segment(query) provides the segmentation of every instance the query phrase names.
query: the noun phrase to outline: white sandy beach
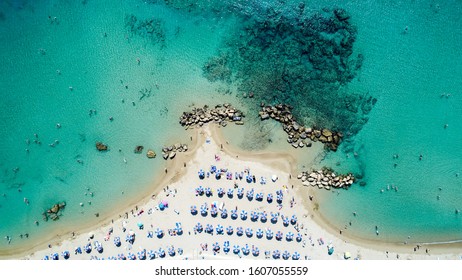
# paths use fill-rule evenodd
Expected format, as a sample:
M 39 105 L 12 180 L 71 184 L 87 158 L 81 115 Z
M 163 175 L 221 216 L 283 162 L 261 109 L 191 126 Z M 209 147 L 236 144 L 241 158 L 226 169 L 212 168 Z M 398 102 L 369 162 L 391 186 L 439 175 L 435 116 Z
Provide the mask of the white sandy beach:
M 199 147 L 194 151 L 190 151 L 190 159 L 184 168 L 181 157 L 173 159 L 177 161 L 174 166 L 182 166 L 186 173 L 173 176 L 173 181 L 159 188 L 160 192 L 152 195 L 146 203 L 139 204 L 130 211 L 120 213 L 121 217 L 94 228 L 91 232 L 83 232 L 62 240 L 18 258 L 23 259 L 35 259 L 52 258 L 53 253 L 58 253 L 60 260 L 64 259 L 62 252 L 69 251 L 69 260 L 86 259 L 105 259 L 116 258 L 121 255 L 127 257 L 132 254 L 140 258 L 139 252 L 146 250 L 146 259 L 161 258 L 160 249 L 165 251 L 165 259 L 231 259 L 240 258 L 257 259 L 274 258 L 273 253 L 279 249 L 279 259 L 283 259 L 283 254 L 286 250 L 290 255 L 289 259 L 296 258 L 298 253 L 301 259 L 325 260 L 330 259 L 336 260 L 345 259 L 345 253 L 351 259 L 459 259 L 459 254 L 448 252 L 426 254 L 422 248 L 413 254 L 412 247 L 399 248 L 391 245 L 387 255 L 387 247 L 375 246 L 371 249 L 360 246 L 356 241 L 335 233 L 332 229 L 326 229 L 326 225 L 313 213 L 313 204 L 316 199 L 316 190 L 297 185 L 290 178 L 296 176 L 291 156 L 270 154 L 256 156 L 232 152 L 216 132 L 216 128 L 207 127 L 201 128 L 197 139 Z M 233 178 L 229 180 L 224 172 L 220 179 L 216 179 L 214 173 L 200 180 L 198 170 L 209 171 L 212 165 L 231 172 Z M 194 226 L 199 223 L 205 228 L 209 224 L 213 226 L 213 233 L 195 232 Z M 197 194 L 196 187 L 211 188 L 211 196 Z M 282 216 L 290 219 L 295 215 L 297 222 L 284 226 Z M 256 183 L 247 183 L 245 177 L 249 172 L 256 177 Z M 212 217 L 211 212 L 212 203 L 218 207 L 217 217 Z M 175 234 L 176 223 L 181 223 L 183 234 Z M 282 203 L 277 205 L 277 191 L 281 191 L 283 195 Z M 252 210 L 260 214 L 257 221 L 251 221 Z M 271 223 L 271 212 L 279 215 L 276 223 Z M 207 205 L 207 216 L 201 215 L 201 205 Z M 231 209 L 237 209 L 238 218 L 231 219 Z M 126 238 L 130 233 L 135 236 L 133 244 L 129 243 Z M 253 199 L 249 200 L 246 195 L 249 190 L 254 190 Z M 259 193 L 263 193 L 263 201 L 257 201 L 254 196 Z M 224 253 L 224 245 L 228 240 L 230 249 L 229 253 Z M 95 242 L 99 242 L 103 248 L 101 254 L 95 247 Z M 243 198 L 238 198 L 237 191 L 243 187 L 244 191 Z M 163 230 L 163 238 L 156 237 L 157 228 Z M 267 215 L 267 222 L 261 222 L 261 215 L 264 211 Z M 84 248 L 89 242 L 92 248 L 91 252 L 86 253 Z M 247 211 L 247 219 L 243 220 L 240 215 L 242 210 Z M 121 243 L 120 247 L 114 244 L 115 237 L 120 237 Z M 158 206 L 163 202 L 168 203 L 167 207 L 161 211 Z M 237 227 L 242 227 L 244 231 L 243 236 L 238 236 Z M 218 225 L 224 226 L 223 234 L 217 234 Z M 269 240 L 266 235 L 267 230 L 273 231 L 273 237 Z M 225 193 L 222 197 L 218 196 L 218 188 L 223 188 Z M 245 234 L 247 227 L 253 231 L 251 238 Z M 255 235 L 260 228 L 264 233 L 260 239 Z M 197 215 L 191 214 L 191 206 L 197 207 Z M 225 219 L 221 217 L 223 208 L 229 213 Z M 258 256 L 252 253 L 252 247 L 260 249 Z M 283 235 L 281 240 L 276 240 L 276 235 L 279 230 Z M 213 250 L 213 243 L 219 243 L 220 250 Z M 289 233 L 294 233 L 292 242 L 286 239 Z M 235 178 L 236 173 L 245 175 L 242 180 Z M 273 195 L 272 203 L 267 202 L 268 193 Z M 242 249 L 247 246 L 251 252 L 245 255 Z M 233 198 L 228 197 L 227 193 L 229 189 L 233 190 Z M 233 234 L 227 234 L 227 227 L 233 227 Z M 169 249 L 173 247 L 175 252 L 173 256 L 169 256 Z M 81 247 L 82 253 L 74 253 L 77 247 Z M 239 246 L 239 252 L 234 254 L 235 245 Z M 261 184 L 261 177 L 266 178 L 266 184 Z M 314 196 L 313 202 L 307 198 L 309 194 Z M 174 172 L 171 168 L 166 171 L 170 175 Z M 272 175 L 277 175 L 277 180 L 273 182 Z M 296 240 L 299 233 L 302 240 Z M 329 248 L 334 251 L 329 254 Z

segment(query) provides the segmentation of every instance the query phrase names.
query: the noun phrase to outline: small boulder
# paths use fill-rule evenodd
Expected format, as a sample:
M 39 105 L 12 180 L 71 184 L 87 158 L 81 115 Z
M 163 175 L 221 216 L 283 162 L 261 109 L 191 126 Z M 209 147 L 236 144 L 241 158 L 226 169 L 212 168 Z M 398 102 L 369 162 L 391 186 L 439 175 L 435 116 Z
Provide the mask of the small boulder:
M 322 131 L 322 135 L 326 137 L 328 137 L 332 136 L 332 132 L 331 131 L 327 129 L 323 129 Z
M 96 142 L 96 147 L 98 151 L 104 151 L 108 150 L 108 146 L 104 144 L 101 142 Z
M 176 152 L 170 152 L 168 156 L 170 160 L 171 159 L 172 159 L 176 156 Z
M 150 148 L 147 152 L 147 154 L 146 154 L 148 158 L 154 158 L 156 157 L 156 153 L 152 150 Z

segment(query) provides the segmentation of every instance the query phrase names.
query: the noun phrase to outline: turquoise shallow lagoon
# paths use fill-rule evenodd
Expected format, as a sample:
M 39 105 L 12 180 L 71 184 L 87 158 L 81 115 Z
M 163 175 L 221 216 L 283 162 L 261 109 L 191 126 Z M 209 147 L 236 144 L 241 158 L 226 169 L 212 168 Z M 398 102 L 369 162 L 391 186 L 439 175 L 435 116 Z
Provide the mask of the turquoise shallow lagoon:
M 162 174 L 165 162 L 159 158 L 151 160 L 132 151 L 137 144 L 160 152 L 161 146 L 188 139 L 188 134 L 177 124 L 179 115 L 191 105 L 216 104 L 229 101 L 249 112 L 245 131 L 259 131 L 252 140 L 235 135 L 240 147 L 246 149 L 284 147 L 283 139 L 273 123 L 259 124 L 251 109 L 261 100 L 243 98 L 243 88 L 255 83 L 238 80 L 212 82 L 204 76 L 203 68 L 210 58 L 224 50 L 223 45 L 240 25 L 242 18 L 258 16 L 264 6 L 283 9 L 301 1 L 224 1 L 215 3 L 208 1 L 173 1 L 167 6 L 161 1 L 4 1 L 0 5 L 0 50 L 2 54 L 0 85 L 0 171 L 0 237 L 0 251 L 29 245 L 39 240 L 52 238 L 55 233 L 78 230 L 80 226 L 104 219 L 122 205 L 138 200 Z M 374 96 L 377 100 L 361 130 L 347 138 L 336 153 L 330 152 L 318 165 L 326 165 L 341 171 L 352 171 L 364 176 L 365 186 L 354 185 L 347 191 L 321 193 L 320 213 L 335 228 L 347 227 L 349 233 L 362 239 L 390 242 L 440 242 L 462 239 L 462 214 L 457 214 L 456 209 L 462 210 L 462 177 L 457 176 L 462 170 L 462 150 L 458 148 L 462 140 L 462 62 L 462 4 L 457 1 L 315 1 L 306 1 L 305 14 L 315 13 L 326 7 L 340 7 L 346 10 L 357 30 L 353 51 L 365 58 L 352 80 L 326 90 Z M 41 212 L 57 201 L 67 201 L 63 217 L 57 222 L 42 222 Z M 292 97 L 292 105 L 303 104 L 307 94 L 316 102 L 316 91 Z M 97 140 L 109 145 L 110 151 L 98 154 L 94 145 Z M 317 116 L 302 115 L 307 122 Z M 11 245 L 2 236 L 12 236 Z M 318 118 L 335 118 L 327 113 Z M 248 68 L 242 67 L 240 73 L 248 73 Z M 269 77 L 256 72 L 255 77 Z M 18 236 L 29 233 L 29 239 Z M 274 143 L 267 147 L 269 137 Z

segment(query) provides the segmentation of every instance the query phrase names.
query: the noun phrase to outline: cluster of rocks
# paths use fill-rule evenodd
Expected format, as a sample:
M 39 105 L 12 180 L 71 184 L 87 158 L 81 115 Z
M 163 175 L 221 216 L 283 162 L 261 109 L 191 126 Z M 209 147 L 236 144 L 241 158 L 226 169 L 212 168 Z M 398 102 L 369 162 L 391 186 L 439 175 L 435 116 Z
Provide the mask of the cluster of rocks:
M 51 208 L 47 209 L 43 214 L 42 212 L 42 217 L 44 221 L 48 221 L 48 219 L 55 220 L 59 219 L 59 215 L 61 211 L 65 208 L 66 204 L 65 202 L 61 202 L 61 203 L 54 204 Z
M 335 132 L 325 128 L 323 129 L 317 129 L 309 127 L 305 127 L 297 123 L 297 122 L 291 112 L 292 107 L 290 105 L 280 104 L 273 106 L 265 106 L 261 103 L 261 110 L 259 113 L 261 120 L 265 120 L 271 118 L 283 124 L 284 131 L 289 135 L 287 140 L 294 148 L 311 147 L 311 141 L 315 142 L 320 141 L 328 148 L 335 151 L 340 143 L 343 136 L 342 132 Z
M 183 144 L 177 143 L 175 145 L 162 148 L 162 155 L 165 160 L 172 159 L 175 157 L 177 152 L 185 152 L 189 149 L 188 148 L 187 144 Z
M 156 157 L 156 153 L 153 150 L 149 149 L 148 148 L 146 155 L 149 158 L 154 158 Z M 141 154 L 144 148 L 144 147 L 145 146 L 139 145 L 135 147 L 134 152 L 134 153 Z
M 311 172 L 305 171 L 300 173 L 297 178 L 301 180 L 303 185 L 306 186 L 318 187 L 320 189 L 325 188 L 323 189 L 329 190 L 332 188 L 341 188 L 348 189 L 355 181 L 354 175 L 350 173 L 346 174 L 338 174 L 340 175 L 335 174 L 333 170 L 326 168 L 316 171 Z
M 244 124 L 243 120 L 244 116 L 243 112 L 233 107 L 230 104 L 226 103 L 222 105 L 216 105 L 215 108 L 211 109 L 206 105 L 202 108 L 195 108 L 190 112 L 184 112 L 180 118 L 179 123 L 187 129 L 194 126 L 201 126 L 206 123 L 210 122 L 214 122 L 219 124 L 224 127 L 229 122 L 233 122 L 237 125 L 242 125 Z

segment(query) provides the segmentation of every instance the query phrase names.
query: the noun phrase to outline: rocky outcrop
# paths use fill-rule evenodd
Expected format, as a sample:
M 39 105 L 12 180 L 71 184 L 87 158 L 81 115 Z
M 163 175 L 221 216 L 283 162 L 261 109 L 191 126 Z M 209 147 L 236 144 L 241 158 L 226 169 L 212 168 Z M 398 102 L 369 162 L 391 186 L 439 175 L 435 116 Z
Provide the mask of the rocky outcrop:
M 207 105 L 202 108 L 195 108 L 190 112 L 184 112 L 180 118 L 179 123 L 187 129 L 191 127 L 202 126 L 206 123 L 211 122 L 217 123 L 224 127 L 229 122 L 233 122 L 238 125 L 244 125 L 243 118 L 245 117 L 242 111 L 239 110 L 226 103 L 226 104 L 214 106 L 216 108 L 210 109 Z
M 340 188 L 348 189 L 355 181 L 354 175 L 350 173 L 346 174 L 337 174 L 332 170 L 328 168 L 323 168 L 325 169 L 310 172 L 306 171 L 300 173 L 297 177 L 300 181 L 301 180 L 303 185 L 306 186 L 318 187 L 320 189 L 324 189 L 329 190 L 333 188 L 339 189 Z
M 96 142 L 96 147 L 98 151 L 106 151 L 108 150 L 108 146 L 104 144 L 101 142 Z
M 48 221 L 48 219 L 55 220 L 59 219 L 59 217 L 62 213 L 63 209 L 65 208 L 66 204 L 65 202 L 61 202 L 53 205 L 43 213 L 42 212 L 42 217 L 44 221 Z
M 281 123 L 284 130 L 288 135 L 287 141 L 295 148 L 310 147 L 312 142 L 320 141 L 320 142 L 324 143 L 325 147 L 333 151 L 336 151 L 340 143 L 343 136 L 342 132 L 336 132 L 325 128 L 321 129 L 305 127 L 298 123 L 297 122 L 291 112 L 292 107 L 284 104 L 279 104 L 275 106 L 266 106 L 261 103 L 261 110 L 259 113 L 261 120 L 265 120 L 271 118 Z
M 172 159 L 176 157 L 177 153 L 185 152 L 189 149 L 188 148 L 187 144 L 183 144 L 177 143 L 176 144 L 171 146 L 165 147 L 162 148 L 162 156 L 165 160 Z

